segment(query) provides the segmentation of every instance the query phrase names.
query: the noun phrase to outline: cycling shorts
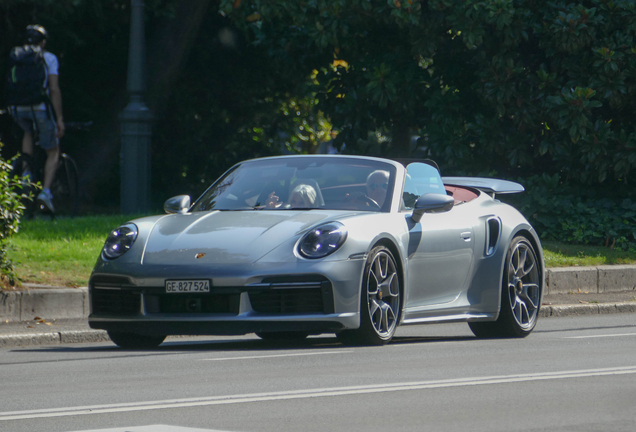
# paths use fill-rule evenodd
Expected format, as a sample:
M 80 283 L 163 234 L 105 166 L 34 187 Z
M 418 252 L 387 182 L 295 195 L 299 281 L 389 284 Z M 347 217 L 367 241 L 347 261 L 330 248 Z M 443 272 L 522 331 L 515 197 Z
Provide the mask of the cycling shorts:
M 37 123 L 38 143 L 43 149 L 50 149 L 55 147 L 60 143 L 56 136 L 57 130 L 57 125 L 47 110 L 13 110 L 14 119 L 23 131 L 33 134 L 34 132 L 34 121 Z

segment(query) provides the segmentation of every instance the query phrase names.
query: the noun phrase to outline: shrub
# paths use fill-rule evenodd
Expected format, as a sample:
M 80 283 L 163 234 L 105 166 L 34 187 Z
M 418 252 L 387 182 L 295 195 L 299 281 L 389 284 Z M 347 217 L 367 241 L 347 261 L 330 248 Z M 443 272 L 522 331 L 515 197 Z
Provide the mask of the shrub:
M 560 180 L 558 175 L 550 176 L 544 175 L 517 180 L 526 187 L 526 192 L 515 196 L 501 197 L 518 208 L 532 224 L 542 239 L 551 240 L 558 242 L 609 247 L 632 252 L 636 251 L 636 196 L 609 195 L 605 189 L 569 187 Z
M 11 236 L 18 231 L 20 219 L 25 209 L 22 201 L 26 196 L 17 192 L 20 186 L 19 180 L 11 177 L 12 166 L 0 157 L 0 286 L 14 285 L 17 279 L 13 262 L 8 257 L 8 252 L 9 246 L 8 241 Z M 0 151 L 3 145 L 0 141 Z

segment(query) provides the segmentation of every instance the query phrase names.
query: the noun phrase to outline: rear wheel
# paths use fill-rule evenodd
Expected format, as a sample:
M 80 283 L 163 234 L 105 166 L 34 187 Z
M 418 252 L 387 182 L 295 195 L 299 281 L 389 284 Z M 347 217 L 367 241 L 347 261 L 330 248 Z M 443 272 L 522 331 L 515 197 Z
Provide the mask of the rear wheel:
M 164 341 L 166 337 L 165 335 L 153 336 L 142 335 L 133 333 L 107 331 L 108 335 L 112 341 L 121 348 L 136 349 L 145 349 L 156 348 Z
M 371 250 L 365 269 L 361 295 L 361 318 L 360 328 L 356 330 L 348 330 L 338 333 L 337 336 L 346 343 L 369 345 L 382 345 L 388 343 L 393 337 L 399 321 L 401 285 L 396 262 L 390 250 L 383 246 L 378 246 Z
M 537 255 L 532 244 L 524 237 L 520 236 L 513 239 L 509 247 L 504 268 L 500 315 L 496 322 L 481 322 L 469 323 L 470 328 L 477 337 L 525 337 L 531 333 L 536 324 L 540 307 L 541 295 L 541 264 L 538 260 Z
M 54 198 L 55 214 L 74 217 L 78 214 L 79 196 L 79 185 L 77 165 L 73 159 L 66 154 L 61 154 L 59 163 L 51 189 Z

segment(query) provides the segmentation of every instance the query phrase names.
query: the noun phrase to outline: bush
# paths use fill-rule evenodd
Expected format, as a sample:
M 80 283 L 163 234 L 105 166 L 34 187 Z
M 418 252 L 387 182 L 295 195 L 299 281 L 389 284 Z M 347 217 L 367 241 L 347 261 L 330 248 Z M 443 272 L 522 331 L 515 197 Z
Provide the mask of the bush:
M 636 200 L 634 196 L 608 195 L 606 190 L 592 188 L 568 187 L 561 182 L 558 175 L 551 176 L 543 175 L 518 180 L 526 189 L 525 193 L 514 196 L 505 197 L 505 200 L 518 208 L 532 224 L 542 239 L 551 240 L 558 242 L 608 247 L 626 251 L 636 252 Z
M 0 157 L 0 286 L 14 285 L 17 279 L 13 263 L 8 257 L 8 252 L 9 246 L 8 241 L 11 236 L 18 231 L 20 219 L 25 209 L 22 203 L 22 199 L 27 197 L 16 192 L 16 187 L 20 187 L 19 181 L 15 178 L 11 177 L 12 166 Z M 0 151 L 3 145 L 0 141 Z

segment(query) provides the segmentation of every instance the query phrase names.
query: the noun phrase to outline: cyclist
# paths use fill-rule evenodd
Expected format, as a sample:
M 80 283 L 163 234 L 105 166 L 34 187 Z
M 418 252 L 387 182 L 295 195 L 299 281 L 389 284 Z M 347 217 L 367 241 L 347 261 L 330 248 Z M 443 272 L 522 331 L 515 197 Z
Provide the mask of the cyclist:
M 50 189 L 53 182 L 60 155 L 59 138 L 63 137 L 65 130 L 62 109 L 62 97 L 59 85 L 58 60 L 54 54 L 44 50 L 47 42 L 48 34 L 44 27 L 37 25 L 28 25 L 26 31 L 24 47 L 16 47 L 12 53 L 26 51 L 40 53 L 43 57 L 46 70 L 46 75 L 40 91 L 43 95 L 42 102 L 28 105 L 18 105 L 10 106 L 12 116 L 24 132 L 22 143 L 22 153 L 32 156 L 34 135 L 38 133 L 38 143 L 46 152 L 47 157 L 44 169 L 43 189 L 35 200 L 42 208 L 54 213 L 53 198 Z

